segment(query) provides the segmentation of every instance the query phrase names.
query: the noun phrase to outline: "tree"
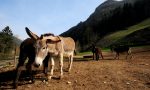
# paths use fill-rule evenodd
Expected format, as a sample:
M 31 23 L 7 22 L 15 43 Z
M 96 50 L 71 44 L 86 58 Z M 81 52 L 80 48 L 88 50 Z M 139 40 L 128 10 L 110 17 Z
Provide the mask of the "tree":
M 12 30 L 8 27 L 10 26 L 6 26 L 2 31 L 3 33 L 11 36 L 13 35 Z
M 0 33 L 0 43 L 1 41 L 0 46 L 0 52 L 1 52 L 5 53 L 10 51 L 12 49 L 13 45 L 13 35 L 12 30 L 8 27 L 10 26 L 6 26 Z

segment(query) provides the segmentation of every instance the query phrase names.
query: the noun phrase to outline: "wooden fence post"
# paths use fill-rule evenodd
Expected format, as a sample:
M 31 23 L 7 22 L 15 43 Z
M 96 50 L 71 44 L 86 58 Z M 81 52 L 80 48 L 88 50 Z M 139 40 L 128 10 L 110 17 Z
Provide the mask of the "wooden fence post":
M 16 67 L 16 58 L 17 48 L 15 43 L 15 47 L 14 58 L 14 67 Z

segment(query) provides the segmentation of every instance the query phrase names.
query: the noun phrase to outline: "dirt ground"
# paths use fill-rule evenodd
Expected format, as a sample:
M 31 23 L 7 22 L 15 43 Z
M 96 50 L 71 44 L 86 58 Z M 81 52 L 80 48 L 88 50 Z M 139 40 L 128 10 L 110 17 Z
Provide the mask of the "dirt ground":
M 35 78 L 35 82 L 34 84 L 30 84 L 30 82 L 25 80 L 21 80 L 19 81 L 19 85 L 17 90 L 150 90 L 150 51 L 147 51 L 143 52 L 133 53 L 133 58 L 131 59 L 125 60 L 125 56 L 123 54 L 119 60 L 113 60 L 112 54 L 104 53 L 104 60 L 94 61 L 96 60 L 74 60 L 72 69 L 70 73 L 66 72 L 64 72 L 64 77 L 60 80 L 56 78 L 54 78 L 48 82 L 42 79 L 44 78 L 43 74 L 38 74 Z M 12 81 L 14 77 L 14 67 L 6 67 L 0 69 L 0 90 L 7 89 L 11 89 L 12 87 Z M 54 77 L 58 77 L 59 75 L 58 65 L 56 65 L 54 73 Z M 64 66 L 64 70 L 67 66 L 67 63 L 65 61 Z

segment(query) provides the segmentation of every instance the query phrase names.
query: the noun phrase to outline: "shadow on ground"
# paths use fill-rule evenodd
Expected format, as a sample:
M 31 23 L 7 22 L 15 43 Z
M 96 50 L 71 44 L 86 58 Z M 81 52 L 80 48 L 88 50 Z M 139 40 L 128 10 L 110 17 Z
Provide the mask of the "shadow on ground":
M 0 75 L 0 90 L 3 89 L 1 90 L 8 89 L 12 89 L 13 87 L 13 80 L 14 80 L 16 76 L 15 75 L 15 70 L 11 70 L 9 71 L 1 72 Z M 19 86 L 27 84 L 31 84 L 32 83 L 28 81 L 30 81 L 29 75 L 30 74 L 25 71 L 27 70 L 23 70 L 21 73 L 19 80 L 18 85 Z M 36 72 L 40 72 L 40 73 L 42 72 L 38 70 L 38 71 L 33 71 L 33 75 L 36 75 L 38 73 Z

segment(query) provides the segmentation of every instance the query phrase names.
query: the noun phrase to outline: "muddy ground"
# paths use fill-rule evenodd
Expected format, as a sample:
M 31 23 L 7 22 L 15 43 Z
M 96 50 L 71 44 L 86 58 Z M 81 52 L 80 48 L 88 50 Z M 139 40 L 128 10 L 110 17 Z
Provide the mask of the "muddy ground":
M 113 60 L 113 54 L 104 52 L 104 60 L 100 60 L 98 61 L 92 60 L 76 59 L 74 60 L 72 69 L 70 73 L 66 72 L 64 72 L 64 76 L 60 81 L 57 77 L 59 76 L 58 64 L 56 65 L 54 73 L 54 77 L 52 80 L 48 81 L 42 80 L 44 79 L 44 75 L 40 73 L 36 75 L 35 79 L 35 83 L 33 84 L 26 80 L 24 75 L 22 75 L 20 81 L 19 80 L 19 85 L 17 90 L 150 90 L 150 51 L 145 51 L 141 52 L 136 52 L 132 54 L 134 58 L 126 60 L 125 61 L 125 56 L 121 54 L 121 58 L 118 60 Z M 7 89 L 12 89 L 12 81 L 14 77 L 14 67 L 12 66 L 8 66 L 0 69 L 0 90 Z M 67 63 L 65 61 L 64 65 L 64 69 L 68 68 L 67 67 Z

